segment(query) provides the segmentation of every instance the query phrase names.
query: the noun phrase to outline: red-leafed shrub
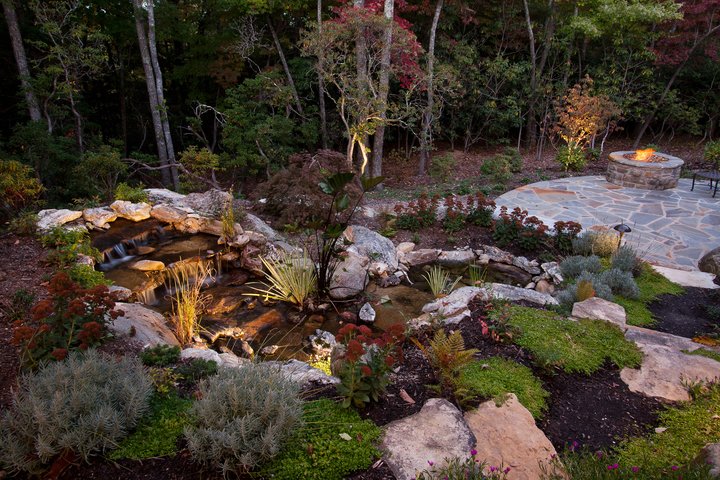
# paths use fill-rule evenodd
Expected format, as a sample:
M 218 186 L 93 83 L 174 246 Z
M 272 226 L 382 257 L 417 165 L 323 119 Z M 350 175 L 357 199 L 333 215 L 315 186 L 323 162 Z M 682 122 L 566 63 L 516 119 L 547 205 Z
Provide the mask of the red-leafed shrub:
M 101 343 L 106 334 L 106 324 L 110 319 L 114 319 L 123 314 L 121 310 L 115 310 L 115 296 L 104 284 L 87 289 L 82 288 L 64 272 L 60 272 L 51 278 L 48 288 L 49 297 L 38 302 L 31 310 L 31 318 L 17 320 L 14 324 L 12 343 L 21 347 L 23 364 L 32 369 L 45 362 L 64 359 L 70 351 L 87 349 Z

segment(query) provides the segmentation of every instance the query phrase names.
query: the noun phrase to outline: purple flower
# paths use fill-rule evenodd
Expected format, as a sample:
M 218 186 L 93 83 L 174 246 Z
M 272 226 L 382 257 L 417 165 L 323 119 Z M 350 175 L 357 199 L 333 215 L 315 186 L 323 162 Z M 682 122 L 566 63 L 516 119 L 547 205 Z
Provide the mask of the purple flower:
M 470 452 L 471 456 L 475 457 L 474 456 L 478 453 L 476 449 L 472 449 Z
M 503 471 L 504 474 L 508 474 L 510 472 L 511 468 L 512 467 L 507 466 L 509 467 L 506 467 Z
M 434 462 L 429 460 L 428 461 L 429 466 L 431 466 L 431 468 L 434 464 Z
M 634 473 L 638 473 L 639 471 L 639 467 L 637 466 L 633 466 L 632 468 L 631 466 L 631 471 Z
M 676 471 L 680 468 L 678 466 L 674 465 L 672 467 L 671 465 L 671 469 L 672 471 Z
M 498 468 L 494 466 L 490 466 L 490 472 L 494 472 L 498 470 Z
M 604 455 L 602 451 L 598 451 L 597 450 L 596 455 L 598 459 L 602 459 Z
M 607 469 L 610 470 L 615 470 L 619 468 L 619 464 L 615 463 L 616 464 L 608 465 L 607 464 Z

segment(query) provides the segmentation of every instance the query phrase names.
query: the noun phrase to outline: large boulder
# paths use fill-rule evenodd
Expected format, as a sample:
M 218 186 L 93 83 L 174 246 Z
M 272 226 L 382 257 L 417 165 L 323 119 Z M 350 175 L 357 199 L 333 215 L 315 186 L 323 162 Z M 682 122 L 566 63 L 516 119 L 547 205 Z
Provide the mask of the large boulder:
M 486 267 L 487 276 L 491 279 L 503 283 L 525 286 L 532 281 L 532 275 L 521 268 L 514 265 L 490 261 Z
M 369 259 L 365 256 L 359 254 L 352 249 L 348 249 L 343 260 L 339 262 L 330 283 L 330 296 L 337 300 L 351 298 L 361 293 L 367 285 L 368 281 L 368 277 L 367 268 L 369 264 Z
M 616 324 L 623 330 L 626 325 L 626 313 L 624 307 L 604 299 L 597 297 L 592 297 L 581 302 L 577 302 L 573 304 L 572 313 L 573 317 L 581 319 L 590 319 L 601 320 Z
M 695 355 L 689 355 L 683 352 L 695 350 L 701 346 L 686 338 L 642 328 L 629 326 L 625 334 L 626 338 L 636 343 L 645 355 L 639 369 L 624 368 L 621 372 L 621 378 L 628 386 L 631 391 L 670 401 L 686 401 L 691 399 L 688 391 L 688 382 L 711 382 L 720 377 L 720 362 L 703 356 Z
M 181 351 L 180 358 L 184 360 L 189 359 L 199 359 L 207 361 L 213 361 L 219 366 L 223 363 L 219 353 L 213 350 L 206 348 L 186 348 Z
M 315 333 L 309 336 L 306 343 L 312 353 L 321 357 L 329 357 L 333 349 L 337 344 L 335 337 L 332 333 L 321 329 L 316 329 Z
M 187 218 L 188 214 L 187 211 L 169 204 L 161 203 L 163 204 L 158 204 L 153 207 L 150 213 L 152 217 L 162 222 L 167 223 L 174 224 L 183 222 Z
M 218 189 L 212 189 L 205 192 L 188 194 L 183 201 L 184 205 L 190 208 L 199 214 L 208 217 L 219 218 L 224 211 L 231 205 L 233 199 L 229 193 Z
M 150 218 L 150 214 L 152 207 L 151 205 L 143 202 L 137 203 L 121 200 L 117 200 L 110 205 L 110 208 L 116 212 L 119 217 L 135 222 L 138 222 Z
M 543 293 L 531 289 L 523 288 L 497 283 L 492 283 L 489 288 L 493 298 L 511 301 L 523 301 L 537 304 L 542 306 L 549 305 L 558 305 L 557 299 L 548 294 Z
M 101 228 L 107 228 L 109 223 L 114 222 L 118 216 L 117 212 L 107 207 L 100 207 L 96 208 L 89 208 L 84 210 L 82 214 L 84 221 L 91 223 L 96 227 Z
M 185 195 L 166 189 L 150 188 L 143 190 L 147 193 L 150 203 L 155 204 L 167 204 L 175 206 L 184 206 Z
M 464 460 L 470 457 L 470 451 L 475 444 L 475 436 L 464 420 L 461 411 L 444 399 L 429 399 L 419 412 L 411 416 L 392 422 L 386 426 L 380 446 L 384 460 L 398 480 L 414 480 L 420 472 L 429 468 L 429 462 L 433 462 L 439 466 L 447 459 L 458 457 Z
M 116 308 L 123 311 L 123 315 L 117 318 L 109 324 L 109 327 L 114 333 L 131 336 L 146 346 L 153 346 L 162 344 L 179 346 L 179 342 L 172 331 L 168 326 L 162 314 L 136 303 L 116 303 Z
M 503 404 L 498 406 L 493 399 L 480 404 L 476 410 L 465 413 L 464 418 L 477 440 L 475 447 L 477 451 L 476 458 L 487 462 L 489 466 L 510 467 L 507 477 L 508 480 L 534 480 L 543 477 L 543 471 L 552 472 L 551 460 L 558 453 L 545 435 L 536 425 L 533 416 L 518 400 L 514 393 L 509 393 Z
M 46 232 L 54 228 L 76 220 L 84 214 L 80 211 L 76 211 L 65 209 L 46 209 L 38 212 L 37 228 L 41 232 Z
M 411 267 L 420 267 L 431 264 L 436 262 L 439 256 L 441 251 L 436 249 L 418 249 L 404 254 L 402 257 L 404 263 Z
M 456 324 L 471 313 L 468 307 L 469 303 L 478 297 L 484 301 L 490 299 L 486 289 L 472 286 L 466 286 L 455 290 L 448 295 L 425 305 L 422 310 L 423 313 L 428 314 L 430 323 L 437 321 L 441 322 L 446 325 Z M 422 326 L 421 324 L 416 326 Z
M 520 268 L 529 273 L 533 275 L 538 275 L 542 273 L 542 271 L 537 260 L 528 260 L 526 257 L 521 256 L 513 258 L 512 263 L 515 266 Z
M 250 228 L 250 230 L 257 232 L 265 236 L 269 240 L 273 242 L 281 241 L 285 241 L 285 238 L 261 219 L 253 214 L 247 213 L 245 216 L 245 221 Z
M 378 260 L 387 264 L 392 272 L 398 269 L 398 261 L 394 245 L 391 240 L 368 228 L 356 225 L 352 225 L 347 228 L 343 234 L 346 240 L 351 243 L 357 252 L 373 260 Z
M 699 260 L 698 265 L 699 270 L 704 272 L 711 273 L 717 276 L 720 276 L 720 247 L 717 247 L 706 254 Z
M 499 248 L 492 246 L 485 245 L 478 249 L 475 253 L 479 256 L 486 255 L 488 260 L 495 262 L 508 264 L 512 264 L 514 257 L 512 254 Z

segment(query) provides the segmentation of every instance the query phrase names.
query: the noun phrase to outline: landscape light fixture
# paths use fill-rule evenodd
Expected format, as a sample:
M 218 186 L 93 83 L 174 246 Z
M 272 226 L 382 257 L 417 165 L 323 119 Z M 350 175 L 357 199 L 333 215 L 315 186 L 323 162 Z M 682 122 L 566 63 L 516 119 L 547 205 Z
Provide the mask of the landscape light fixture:
M 621 244 L 624 234 L 632 232 L 632 229 L 627 225 L 623 223 L 622 223 L 613 227 L 613 229 L 619 232 L 618 247 L 619 248 Z

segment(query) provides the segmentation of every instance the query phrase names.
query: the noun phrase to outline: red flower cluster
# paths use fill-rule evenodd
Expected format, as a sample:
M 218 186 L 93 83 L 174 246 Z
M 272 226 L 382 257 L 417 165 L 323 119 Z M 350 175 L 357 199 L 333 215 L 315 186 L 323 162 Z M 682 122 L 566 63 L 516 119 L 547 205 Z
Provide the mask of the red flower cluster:
M 84 289 L 72 281 L 66 273 L 60 272 L 53 276 L 48 285 L 49 297 L 40 301 L 32 308 L 30 321 L 19 320 L 14 323 L 12 343 L 21 347 L 23 360 L 26 366 L 34 368 L 42 362 L 64 359 L 70 351 L 77 349 L 84 350 L 100 343 L 105 335 L 107 322 L 120 316 L 124 312 L 114 309 L 116 297 L 103 284 L 89 289 Z

